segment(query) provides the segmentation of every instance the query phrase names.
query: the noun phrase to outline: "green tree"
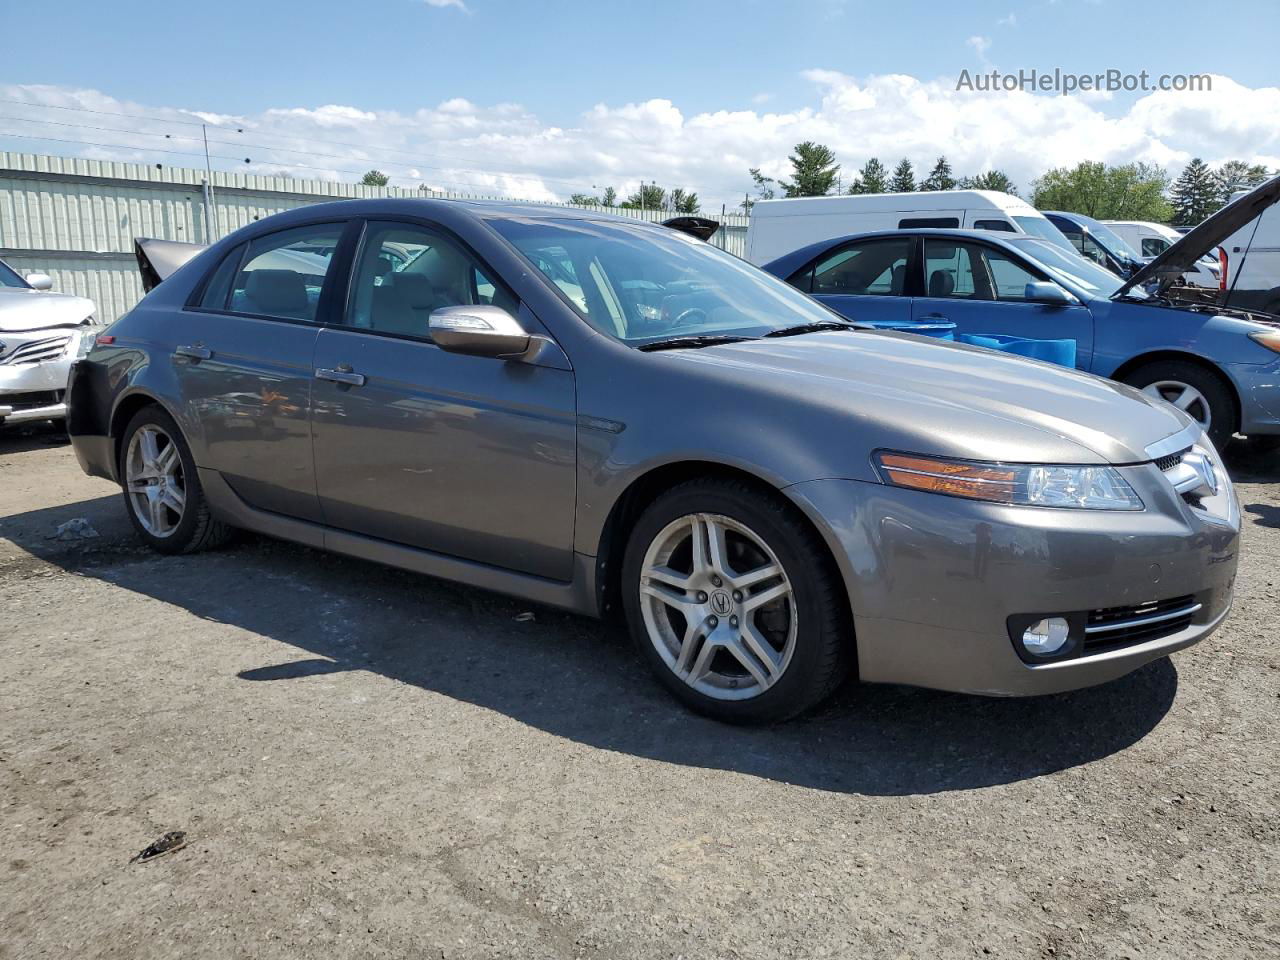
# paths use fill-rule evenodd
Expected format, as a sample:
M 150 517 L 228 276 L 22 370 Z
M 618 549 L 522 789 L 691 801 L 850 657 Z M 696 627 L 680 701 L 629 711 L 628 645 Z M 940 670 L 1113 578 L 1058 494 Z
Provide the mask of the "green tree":
M 794 151 L 789 157 L 793 170 L 791 181 L 779 181 L 778 185 L 785 197 L 800 197 L 823 196 L 831 193 L 838 177 L 840 165 L 835 162 L 835 155 L 828 147 L 809 141 L 795 145 Z
M 600 198 L 581 193 L 573 193 L 570 198 L 570 203 L 577 205 L 598 205 L 600 202 Z
M 660 210 L 665 209 L 667 201 L 666 191 L 655 183 L 642 183 L 640 189 L 629 196 L 625 202 L 620 205 L 624 208 L 631 209 Z
M 768 177 L 763 174 L 760 168 L 749 168 L 749 174 L 753 182 L 756 192 L 756 196 L 754 200 L 747 196 L 742 205 L 743 209 L 748 212 L 757 200 L 770 200 L 775 198 L 777 182 L 774 178 Z
M 1071 168 L 1057 168 L 1049 170 L 1033 183 L 1033 203 L 1037 208 L 1081 213 L 1098 219 L 1140 220 L 1167 222 L 1172 211 L 1164 195 L 1168 185 L 1168 176 L 1162 168 L 1144 163 L 1134 163 L 1112 166 L 1100 162 L 1084 161 Z
M 1183 226 L 1193 226 L 1198 224 L 1217 209 L 1221 204 L 1221 188 L 1210 167 L 1199 157 L 1192 159 L 1174 183 L 1170 192 L 1173 214 L 1172 224 Z
M 897 193 L 912 192 L 916 190 L 913 167 L 909 159 L 903 158 L 895 168 L 889 184 L 889 192 Z
M 983 190 L 1007 193 L 1011 195 L 1017 196 L 1017 190 L 1012 180 L 1004 173 L 998 170 L 991 170 L 976 176 L 960 178 L 956 186 L 961 189 Z
M 1268 169 L 1262 164 L 1250 164 L 1244 161 L 1233 160 L 1226 162 L 1219 167 L 1215 175 L 1219 185 L 1220 199 L 1224 203 L 1230 200 L 1232 194 L 1238 190 L 1256 187 L 1269 177 Z
M 362 185 L 371 186 L 384 187 L 388 184 L 390 179 L 388 175 L 376 169 L 372 169 L 364 174 L 360 182 Z
M 956 181 L 952 173 L 952 169 L 945 156 L 940 156 L 937 160 L 934 167 L 926 179 L 920 184 L 920 189 L 924 191 L 941 191 L 954 189 Z
M 878 158 L 872 157 L 858 173 L 848 191 L 851 194 L 874 194 L 883 193 L 888 190 L 889 182 L 888 171 Z
M 700 204 L 696 193 L 688 192 L 681 188 L 674 188 L 671 192 L 670 203 L 673 210 L 678 213 L 685 214 L 697 214 Z
M 601 204 L 608 207 L 612 207 L 617 205 L 617 194 L 615 188 L 609 186 L 604 191 L 601 198 Z

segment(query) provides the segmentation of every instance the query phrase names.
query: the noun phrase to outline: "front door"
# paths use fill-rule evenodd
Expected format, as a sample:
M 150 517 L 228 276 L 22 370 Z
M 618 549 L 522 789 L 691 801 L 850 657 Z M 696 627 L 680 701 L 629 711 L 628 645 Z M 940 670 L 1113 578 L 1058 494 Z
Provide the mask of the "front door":
M 319 520 L 308 411 L 312 387 L 313 353 L 319 328 L 316 324 L 322 291 L 331 280 L 329 264 L 345 224 L 324 223 L 265 234 L 229 252 L 210 278 L 197 305 L 167 319 L 176 348 L 172 359 L 182 404 L 180 412 L 198 466 L 218 471 L 243 501 L 256 508 L 313 521 Z
M 1000 249 L 980 242 L 936 237 L 924 237 L 924 296 L 912 298 L 912 319 L 923 322 L 955 322 L 957 334 L 998 335 L 1037 340 L 1075 340 L 1077 369 L 1089 369 L 1093 346 L 1093 321 L 1089 309 L 1081 304 L 1061 305 L 1039 303 L 1026 299 L 1026 284 L 1050 279 L 1029 264 Z
M 572 370 L 444 352 L 431 341 L 427 320 L 432 310 L 447 305 L 489 303 L 516 313 L 522 308 L 492 273 L 451 238 L 419 224 L 370 220 L 358 251 L 344 323 L 321 330 L 315 350 L 312 418 L 317 486 L 325 523 L 340 529 L 562 581 L 571 580 L 576 468 L 576 405 Z M 536 323 L 526 309 L 520 316 L 527 327 Z

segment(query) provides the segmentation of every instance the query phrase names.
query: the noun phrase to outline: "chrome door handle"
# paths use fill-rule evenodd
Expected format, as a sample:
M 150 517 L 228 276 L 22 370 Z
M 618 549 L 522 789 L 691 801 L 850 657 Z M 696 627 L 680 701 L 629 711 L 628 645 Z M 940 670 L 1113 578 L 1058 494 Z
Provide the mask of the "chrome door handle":
M 363 374 L 356 373 L 344 365 L 344 367 L 336 368 L 319 368 L 315 370 L 314 378 L 351 386 L 363 386 L 367 380 Z
M 213 352 L 202 344 L 197 343 L 193 345 L 180 345 L 175 348 L 173 356 L 178 357 L 184 357 L 196 362 L 209 359 L 213 356 Z

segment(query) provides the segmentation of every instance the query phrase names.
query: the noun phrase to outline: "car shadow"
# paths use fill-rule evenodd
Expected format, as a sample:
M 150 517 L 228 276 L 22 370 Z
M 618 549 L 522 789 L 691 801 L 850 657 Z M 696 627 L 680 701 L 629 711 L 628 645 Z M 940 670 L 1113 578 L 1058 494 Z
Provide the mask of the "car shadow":
M 739 728 L 710 721 L 685 711 L 651 678 L 621 628 L 439 580 L 247 534 L 218 552 L 169 559 L 150 552 L 128 529 L 118 496 L 107 496 L 0 519 L 0 534 L 41 560 L 278 641 L 300 652 L 238 673 L 245 682 L 297 682 L 320 675 L 359 669 L 492 710 L 533 727 L 594 747 L 670 763 L 729 771 L 830 791 L 875 795 L 929 794 L 1025 780 L 1107 757 L 1141 739 L 1162 719 L 1174 700 L 1178 683 L 1175 667 L 1166 658 L 1106 686 L 1034 699 L 992 699 L 902 687 L 848 684 L 816 712 L 771 728 Z M 69 543 L 48 538 L 59 523 L 83 516 L 103 535 L 94 540 Z
M 1280 481 L 1280 450 L 1272 442 L 1273 438 L 1268 437 L 1260 440 L 1236 439 L 1226 446 L 1223 456 L 1224 462 L 1234 483 L 1270 483 Z

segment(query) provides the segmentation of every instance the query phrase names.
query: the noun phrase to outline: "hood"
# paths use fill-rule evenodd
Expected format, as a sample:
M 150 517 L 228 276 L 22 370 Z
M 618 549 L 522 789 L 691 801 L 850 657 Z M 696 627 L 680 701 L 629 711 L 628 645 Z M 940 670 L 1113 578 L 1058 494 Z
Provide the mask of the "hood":
M 142 277 L 144 291 L 148 292 L 208 247 L 204 245 L 139 237 L 134 240 L 135 254 Z
M 671 353 L 692 361 L 739 369 L 725 371 L 734 381 L 755 383 L 788 399 L 814 404 L 875 424 L 876 445 L 937 456 L 1024 463 L 1131 463 L 1147 461 L 1146 447 L 1185 429 L 1194 421 L 1170 405 L 1115 382 L 1058 366 L 979 348 L 894 331 L 824 332 L 779 339 L 754 340 Z
M 1197 261 L 1237 231 L 1255 219 L 1280 199 L 1280 175 L 1264 183 L 1252 191 L 1227 204 L 1217 212 L 1192 229 L 1138 271 L 1114 293 L 1113 298 L 1121 297 L 1135 286 L 1153 281 L 1159 281 L 1155 293 L 1160 296 L 1186 271 L 1193 269 Z
M 11 331 L 21 331 L 63 326 L 77 326 L 95 313 L 95 306 L 92 300 L 72 295 L 37 291 L 32 289 L 0 287 L 0 330 Z

